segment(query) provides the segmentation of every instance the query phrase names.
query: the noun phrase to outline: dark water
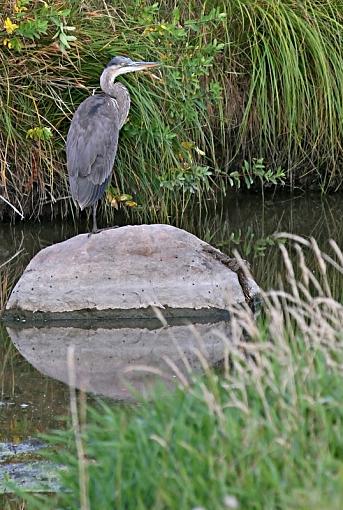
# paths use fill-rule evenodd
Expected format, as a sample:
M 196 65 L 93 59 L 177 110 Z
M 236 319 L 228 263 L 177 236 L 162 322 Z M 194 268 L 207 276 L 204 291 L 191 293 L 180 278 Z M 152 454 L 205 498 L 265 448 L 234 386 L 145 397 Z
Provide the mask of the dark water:
M 96 339 L 94 329 L 65 328 L 70 331 L 59 330 L 19 332 L 12 330 L 11 335 L 19 350 L 12 343 L 4 326 L 0 324 L 0 441 L 19 442 L 25 438 L 64 425 L 60 417 L 68 414 L 69 391 L 65 383 L 68 378 L 65 361 L 68 354 L 67 345 L 76 345 L 74 358 L 76 378 L 82 379 L 86 390 L 121 400 L 126 398 L 125 390 L 114 376 L 111 361 L 116 353 L 126 360 L 128 349 L 135 352 L 134 361 L 148 366 L 153 356 L 156 338 L 160 333 L 158 326 L 150 328 L 151 332 L 146 338 L 146 346 L 151 342 L 151 348 L 142 352 L 134 350 L 135 338 L 140 333 L 129 325 L 114 332 L 104 331 Z M 322 200 L 319 195 L 267 197 L 264 202 L 259 195 L 245 195 L 227 197 L 222 207 L 206 215 L 190 214 L 181 226 L 230 255 L 235 248 L 250 262 L 253 276 L 264 289 L 275 285 L 282 266 L 278 245 L 272 235 L 276 232 L 288 232 L 307 237 L 315 237 L 322 248 L 328 248 L 328 239 L 333 238 L 342 248 L 343 242 L 343 195 L 335 195 Z M 0 269 L 1 283 L 1 300 L 5 300 L 10 287 L 19 276 L 32 256 L 40 249 L 85 231 L 85 223 L 78 226 L 55 221 L 51 223 L 36 223 L 0 224 L 0 266 L 18 251 L 20 252 L 10 263 Z M 130 377 L 134 387 L 141 385 L 141 379 L 134 374 Z M 177 338 L 182 330 L 176 328 L 172 333 Z M 159 336 L 158 344 L 163 346 L 164 337 Z M 216 362 L 215 347 L 211 354 Z M 157 366 L 163 372 L 166 367 Z M 336 284 L 342 289 L 341 281 Z M 163 350 L 157 354 L 162 356 Z
M 28 436 L 33 436 L 52 428 L 58 428 L 61 424 L 61 416 L 68 414 L 67 404 L 69 392 L 65 385 L 43 375 L 21 356 L 11 343 L 4 326 L 0 324 L 0 387 L 1 391 L 0 398 L 0 442 L 20 442 Z

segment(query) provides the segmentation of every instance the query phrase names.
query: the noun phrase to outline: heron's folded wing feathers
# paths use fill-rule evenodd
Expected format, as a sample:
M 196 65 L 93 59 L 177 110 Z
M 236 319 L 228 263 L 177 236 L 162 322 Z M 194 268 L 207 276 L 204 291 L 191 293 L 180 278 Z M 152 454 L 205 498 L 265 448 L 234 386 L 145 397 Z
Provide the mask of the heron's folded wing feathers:
M 117 149 L 119 130 L 119 119 L 115 101 L 106 96 L 96 95 L 88 98 L 81 104 L 75 113 L 68 134 L 66 147 L 67 155 L 67 165 L 72 195 L 84 207 L 93 203 L 98 199 L 108 181 L 111 174 Z

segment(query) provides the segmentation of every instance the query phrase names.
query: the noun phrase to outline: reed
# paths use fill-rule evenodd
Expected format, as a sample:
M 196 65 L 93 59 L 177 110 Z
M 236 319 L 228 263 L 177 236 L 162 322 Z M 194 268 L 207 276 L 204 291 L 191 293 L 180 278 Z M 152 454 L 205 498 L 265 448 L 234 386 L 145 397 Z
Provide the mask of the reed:
M 17 497 L 12 495 L 4 496 L 0 495 L 0 500 L 1 508 L 4 510 L 27 510 L 27 504 Z

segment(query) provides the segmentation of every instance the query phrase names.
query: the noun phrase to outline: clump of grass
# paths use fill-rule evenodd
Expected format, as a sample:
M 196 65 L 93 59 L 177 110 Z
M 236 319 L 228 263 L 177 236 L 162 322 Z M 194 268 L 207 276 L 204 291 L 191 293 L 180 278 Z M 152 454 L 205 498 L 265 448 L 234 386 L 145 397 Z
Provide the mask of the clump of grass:
M 232 338 L 223 338 L 223 363 L 221 372 L 215 372 L 207 364 L 205 351 L 195 348 L 205 370 L 201 378 L 185 368 L 176 391 L 168 396 L 156 392 L 155 399 L 129 411 L 104 405 L 99 409 L 89 409 L 86 421 L 79 425 L 74 401 L 74 430 L 57 432 L 50 437 L 51 444 L 59 447 L 53 458 L 67 465 L 68 469 L 61 472 L 62 483 L 66 490 L 53 499 L 42 497 L 31 499 L 31 508 L 94 508 L 187 509 L 192 508 L 221 509 L 225 508 L 290 509 L 326 508 L 332 510 L 340 509 L 343 495 L 342 387 L 341 378 L 343 363 L 342 333 L 343 303 L 333 299 L 327 277 L 328 266 L 343 273 L 343 255 L 336 244 L 331 242 L 332 254 L 321 252 L 316 241 L 287 236 L 298 255 L 300 274 L 297 278 L 284 244 L 280 244 L 285 266 L 285 274 L 281 288 L 264 293 L 263 319 L 258 323 L 248 309 L 236 308 L 232 309 Z M 314 274 L 306 265 L 307 251 L 317 259 L 317 270 Z
M 228 4 L 219 2 L 181 1 L 176 7 L 167 0 L 153 4 L 145 0 L 110 3 L 98 0 L 85 3 L 62 0 L 58 2 L 37 3 L 16 2 L 16 10 L 25 4 L 27 11 L 16 12 L 13 2 L 5 2 L 1 23 L 5 27 L 0 35 L 1 49 L 0 97 L 2 108 L 0 124 L 1 192 L 24 215 L 40 216 L 46 204 L 66 215 L 71 207 L 66 178 L 64 141 L 70 119 L 78 104 L 98 86 L 99 75 L 105 63 L 115 54 L 159 60 L 162 64 L 160 73 L 122 78 L 129 87 L 133 102 L 129 120 L 122 132 L 113 183 L 120 193 L 134 194 L 139 206 L 134 214 L 136 218 L 169 221 L 170 215 L 177 220 L 189 202 L 200 201 L 205 208 L 208 198 L 218 190 L 243 184 L 246 178 L 245 166 L 263 158 L 266 176 L 276 174 L 278 168 L 284 169 L 286 181 L 292 187 L 298 182 L 325 190 L 339 187 L 341 182 L 343 79 L 342 53 L 343 15 L 338 4 L 331 2 L 308 1 L 300 3 L 271 0 L 262 3 L 234 0 Z M 103 212 L 111 216 L 114 210 L 107 206 Z M 261 182 L 269 183 L 262 174 Z
M 0 500 L 1 508 L 4 510 L 27 510 L 27 504 L 17 497 L 12 495 L 0 495 Z
M 231 32 L 235 33 L 233 49 L 243 48 L 250 65 L 241 72 L 237 79 L 249 79 L 249 85 L 246 90 L 244 114 L 239 126 L 240 141 L 250 156 L 252 146 L 256 144 L 260 149 L 261 155 L 287 166 L 291 182 L 306 177 L 313 181 L 318 181 L 323 188 L 340 185 L 339 166 L 334 164 L 340 160 L 342 130 L 336 113 L 342 109 L 341 75 L 336 73 L 336 68 L 342 60 L 341 38 L 342 34 L 342 14 L 335 3 L 327 3 L 307 1 L 300 4 L 288 1 L 277 2 L 270 0 L 261 4 L 237 0 L 229 3 L 228 18 L 236 20 Z M 244 27 L 238 41 L 236 31 L 238 26 Z M 236 56 L 237 64 L 241 64 L 241 59 Z

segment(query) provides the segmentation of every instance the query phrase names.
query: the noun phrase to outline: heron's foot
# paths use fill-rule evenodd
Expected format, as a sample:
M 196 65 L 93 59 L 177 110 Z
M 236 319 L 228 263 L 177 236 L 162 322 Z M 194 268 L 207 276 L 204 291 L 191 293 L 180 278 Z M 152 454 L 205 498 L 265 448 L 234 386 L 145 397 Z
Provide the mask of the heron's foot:
M 118 225 L 112 225 L 114 226 L 107 227 L 102 230 L 109 230 L 119 228 L 121 227 Z
M 100 229 L 92 230 L 92 231 L 88 233 L 88 237 L 89 237 L 94 234 L 97 234 L 104 231 L 113 229 L 118 228 L 119 228 L 119 225 L 115 225 L 113 226 Z
M 95 234 L 99 233 L 103 230 L 101 229 L 96 229 L 98 228 L 94 229 L 94 227 L 91 232 L 88 233 L 88 237 L 90 237 Z

